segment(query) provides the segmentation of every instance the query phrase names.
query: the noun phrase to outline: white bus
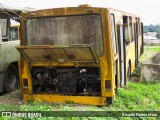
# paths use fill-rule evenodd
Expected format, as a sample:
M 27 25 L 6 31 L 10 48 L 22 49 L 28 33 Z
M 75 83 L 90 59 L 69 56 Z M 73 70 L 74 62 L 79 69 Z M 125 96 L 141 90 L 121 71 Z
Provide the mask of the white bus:
M 18 88 L 19 87 L 19 83 L 18 66 L 18 60 L 20 59 L 20 55 L 18 51 L 16 50 L 15 46 L 19 45 L 20 44 L 19 35 L 19 26 L 12 26 L 11 28 L 11 19 L 15 19 L 19 18 L 19 15 L 22 10 L 14 8 L 14 9 L 7 6 L 7 7 L 0 6 L 1 7 L 0 10 L 0 93 L 4 92 L 2 91 L 8 92 L 12 91 Z

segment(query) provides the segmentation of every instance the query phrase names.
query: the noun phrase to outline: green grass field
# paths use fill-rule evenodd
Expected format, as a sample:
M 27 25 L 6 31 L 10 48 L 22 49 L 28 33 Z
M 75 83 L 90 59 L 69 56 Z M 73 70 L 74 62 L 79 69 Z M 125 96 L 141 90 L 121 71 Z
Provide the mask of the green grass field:
M 37 102 L 32 101 L 26 102 L 13 102 L 12 98 L 9 98 L 5 100 L 5 94 L 4 96 L 0 96 L 0 110 L 3 111 L 31 111 L 160 111 L 160 83 L 155 83 L 143 82 L 143 81 L 138 83 L 128 82 L 126 87 L 124 88 L 119 88 L 118 92 L 116 94 L 116 98 L 114 102 L 108 107 L 105 106 L 101 107 L 94 106 L 88 105 L 82 105 L 70 103 L 66 104 L 59 104 L 42 102 L 39 100 L 35 101 Z M 34 118 L 37 120 L 44 120 L 49 119 L 47 120 L 57 119 L 61 120 L 65 119 L 70 120 L 78 120 L 76 119 L 83 120 L 95 120 L 100 119 L 98 120 L 104 119 L 104 120 L 108 119 L 110 120 L 114 119 L 131 120 L 134 118 L 130 117 L 124 117 L 116 118 L 112 116 L 113 117 L 64 117 L 59 117 L 53 118 L 55 117 L 41 118 Z M 160 46 L 153 47 L 147 46 L 146 45 L 145 50 L 145 51 L 142 57 L 144 57 L 143 60 L 148 59 L 148 55 L 146 58 L 147 52 L 154 53 L 160 52 Z M 145 117 L 146 118 L 140 117 L 134 117 L 135 120 L 143 119 L 150 120 L 150 119 L 155 120 L 159 118 L 153 117 L 149 117 L 151 118 Z M 20 93 L 16 93 L 11 97 L 15 98 L 16 94 Z M 1 119 L 7 119 L 3 117 L 0 118 Z M 18 118 L 11 118 L 16 120 Z
M 145 52 L 150 51 L 160 52 L 160 46 L 144 46 L 144 50 Z
M 140 61 L 146 61 L 153 56 L 160 52 L 160 46 L 144 46 L 144 52 L 140 59 Z

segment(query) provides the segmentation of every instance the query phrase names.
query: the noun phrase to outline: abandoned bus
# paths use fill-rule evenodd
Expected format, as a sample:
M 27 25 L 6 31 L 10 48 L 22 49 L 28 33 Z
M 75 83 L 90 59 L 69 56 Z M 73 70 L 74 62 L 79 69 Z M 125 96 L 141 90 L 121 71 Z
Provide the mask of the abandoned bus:
M 141 20 L 139 16 L 116 10 L 108 8 L 96 8 L 85 5 L 77 7 L 59 8 L 42 10 L 31 12 L 21 14 L 23 19 L 21 19 L 21 46 L 16 47 L 22 55 L 19 65 L 21 86 L 21 90 L 24 100 L 37 99 L 41 99 L 42 101 L 55 102 L 64 102 L 71 101 L 75 103 L 97 105 L 102 105 L 111 104 L 115 97 L 115 91 L 120 87 L 124 87 L 129 79 L 131 74 L 138 64 L 138 60 L 143 52 L 142 31 Z
M 0 5 L 0 93 L 4 91 L 5 89 L 5 92 L 9 92 L 14 90 L 18 88 L 19 87 L 19 83 L 18 66 L 18 60 L 20 59 L 20 55 L 15 46 L 20 45 L 19 34 L 19 25 L 13 26 L 11 26 L 11 21 L 15 20 L 17 24 L 18 22 L 19 16 L 21 11 L 27 11 L 27 10 L 8 6 L 1 4 Z

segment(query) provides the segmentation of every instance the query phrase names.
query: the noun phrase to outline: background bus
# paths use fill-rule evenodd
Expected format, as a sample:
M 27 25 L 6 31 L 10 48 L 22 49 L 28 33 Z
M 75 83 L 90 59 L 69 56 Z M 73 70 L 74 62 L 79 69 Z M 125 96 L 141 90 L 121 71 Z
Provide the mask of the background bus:
M 38 98 L 44 101 L 55 102 L 64 102 L 71 101 L 76 103 L 98 105 L 104 105 L 112 103 L 115 97 L 115 91 L 120 87 L 125 86 L 131 74 L 136 67 L 143 48 L 142 39 L 142 31 L 141 21 L 139 16 L 116 10 L 108 8 L 96 8 L 85 5 L 80 7 L 68 8 L 61 8 L 42 10 L 22 14 L 23 19 L 21 19 L 21 46 L 16 47 L 20 52 L 22 56 L 19 67 L 21 86 L 21 90 L 24 100 L 28 100 Z
M 18 88 L 19 87 L 18 62 L 19 58 L 20 60 L 20 55 L 18 51 L 16 50 L 15 46 L 20 45 L 19 34 L 19 25 L 17 25 L 11 26 L 11 20 L 16 20 L 16 22 L 19 18 L 20 12 L 23 10 L 23 11 L 27 11 L 28 10 L 18 8 L 16 8 L 4 5 L 1 4 L 0 13 L 0 93 L 4 91 L 9 92 Z

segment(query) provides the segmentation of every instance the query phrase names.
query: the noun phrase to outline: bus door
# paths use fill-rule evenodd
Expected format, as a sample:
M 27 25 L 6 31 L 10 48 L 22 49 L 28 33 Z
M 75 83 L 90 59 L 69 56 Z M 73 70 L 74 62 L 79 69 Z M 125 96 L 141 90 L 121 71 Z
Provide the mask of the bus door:
M 120 73 L 120 83 L 121 87 L 124 87 L 126 84 L 126 80 L 125 73 L 126 69 L 125 71 L 126 66 L 125 68 L 126 64 L 125 59 L 125 43 L 123 35 L 124 34 L 123 31 L 123 26 L 122 25 L 118 25 L 118 45 L 119 53 L 119 57 L 120 63 L 119 61 L 120 65 L 119 63 Z
M 115 18 L 114 14 L 111 14 L 111 23 L 112 37 L 113 46 L 114 58 L 114 68 L 115 82 L 115 86 L 116 86 L 115 90 L 118 90 L 118 73 L 119 75 L 117 68 L 118 70 L 118 57 L 115 56 L 118 56 L 117 43 L 116 31 L 115 22 Z
M 134 23 L 134 27 L 135 35 L 135 66 L 137 66 L 138 60 L 138 23 L 136 23 L 138 22 Z

